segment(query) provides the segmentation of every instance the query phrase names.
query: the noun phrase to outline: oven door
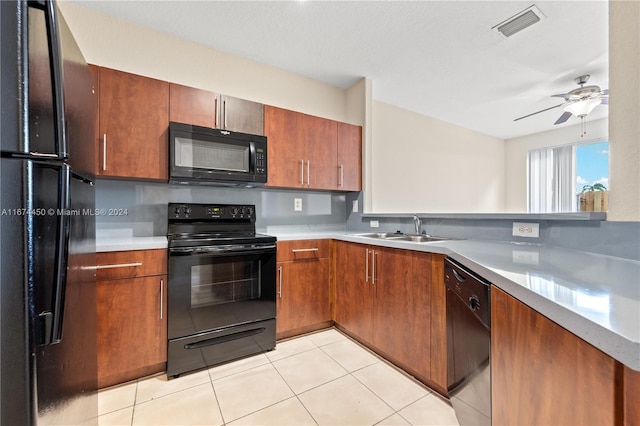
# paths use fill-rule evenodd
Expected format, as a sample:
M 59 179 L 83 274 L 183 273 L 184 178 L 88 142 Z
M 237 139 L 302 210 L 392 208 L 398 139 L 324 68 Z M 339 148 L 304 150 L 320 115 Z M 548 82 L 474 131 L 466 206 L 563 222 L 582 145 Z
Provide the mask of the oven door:
M 169 259 L 168 308 L 168 333 L 167 376 L 172 378 L 186 372 L 208 367 L 254 354 L 270 350 L 275 347 L 276 323 L 275 283 L 276 279 L 276 249 L 274 243 L 271 248 L 247 249 L 245 245 L 242 252 L 235 251 L 232 246 L 215 247 L 211 253 L 189 253 L 183 249 L 171 249 Z
M 169 260 L 168 303 L 168 338 L 173 339 L 269 319 L 274 319 L 276 315 L 276 247 L 234 251 L 232 247 L 226 250 L 207 253 L 170 252 Z

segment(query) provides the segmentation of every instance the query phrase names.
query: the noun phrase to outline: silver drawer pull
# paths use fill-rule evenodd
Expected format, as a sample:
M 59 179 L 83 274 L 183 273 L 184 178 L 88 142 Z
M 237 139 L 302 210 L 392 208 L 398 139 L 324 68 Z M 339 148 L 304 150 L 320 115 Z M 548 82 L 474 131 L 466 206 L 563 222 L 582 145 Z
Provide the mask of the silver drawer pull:
M 138 262 L 134 263 L 129 263 L 117 264 L 101 265 L 97 265 L 94 269 L 109 269 L 118 268 L 133 267 L 137 267 L 142 266 L 142 262 Z
M 294 253 L 303 252 L 314 252 L 319 251 L 319 248 L 308 248 L 304 249 L 292 249 L 293 254 Z

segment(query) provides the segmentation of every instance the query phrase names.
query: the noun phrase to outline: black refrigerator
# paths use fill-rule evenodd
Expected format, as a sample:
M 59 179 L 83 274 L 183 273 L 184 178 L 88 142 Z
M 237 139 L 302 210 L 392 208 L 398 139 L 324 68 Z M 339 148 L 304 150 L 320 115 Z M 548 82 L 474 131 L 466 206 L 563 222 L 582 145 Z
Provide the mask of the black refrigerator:
M 97 396 L 95 263 L 94 172 L 94 92 L 92 75 L 56 4 L 51 1 L 1 1 L 0 2 L 1 78 L 0 238 L 1 242 L 0 263 L 0 425 L 56 424 L 97 424 L 98 405 Z

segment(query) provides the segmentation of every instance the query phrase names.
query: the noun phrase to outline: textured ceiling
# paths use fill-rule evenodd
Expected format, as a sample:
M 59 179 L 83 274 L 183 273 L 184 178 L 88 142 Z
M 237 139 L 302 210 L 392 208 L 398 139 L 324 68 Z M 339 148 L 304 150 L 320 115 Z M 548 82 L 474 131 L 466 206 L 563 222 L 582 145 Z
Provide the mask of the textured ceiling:
M 549 97 L 576 88 L 573 78 L 583 74 L 591 74 L 590 84 L 608 88 L 608 3 L 604 1 L 539 1 L 535 3 L 545 16 L 542 21 L 506 39 L 490 28 L 531 5 L 532 1 L 346 1 L 74 1 L 86 7 L 231 53 L 300 74 L 345 89 L 365 75 L 372 80 L 375 99 L 504 139 L 554 129 L 553 122 L 564 112 L 559 108 L 516 122 L 514 118 L 561 103 L 562 99 Z M 607 117 L 607 107 L 599 106 L 589 116 L 590 120 Z M 579 123 L 579 119 L 572 117 L 561 127 Z

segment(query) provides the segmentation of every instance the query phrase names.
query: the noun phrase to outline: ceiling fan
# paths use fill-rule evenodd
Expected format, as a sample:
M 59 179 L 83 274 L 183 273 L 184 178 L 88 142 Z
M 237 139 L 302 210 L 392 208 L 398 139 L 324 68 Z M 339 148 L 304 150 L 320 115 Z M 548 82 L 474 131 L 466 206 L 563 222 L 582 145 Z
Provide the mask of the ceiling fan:
M 563 94 L 552 95 L 552 97 L 559 97 L 564 98 L 564 102 L 554 106 L 517 118 L 513 121 L 516 121 L 553 109 L 564 106 L 564 113 L 555 121 L 555 125 L 566 122 L 572 115 L 581 118 L 584 123 L 584 118 L 597 106 L 601 104 L 608 104 L 608 89 L 601 90 L 598 85 L 585 86 L 591 75 L 583 75 L 574 79 L 574 82 L 580 86 L 580 87 Z

